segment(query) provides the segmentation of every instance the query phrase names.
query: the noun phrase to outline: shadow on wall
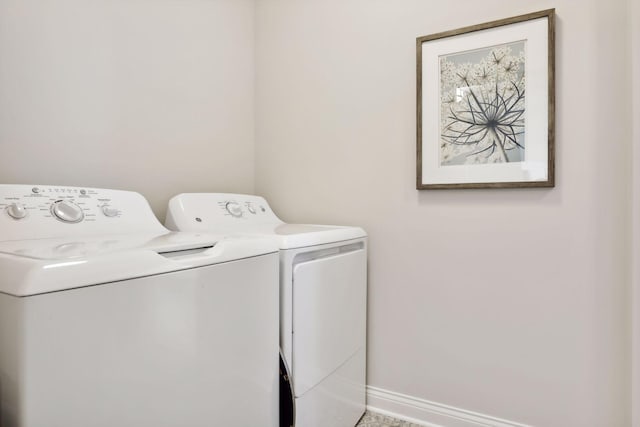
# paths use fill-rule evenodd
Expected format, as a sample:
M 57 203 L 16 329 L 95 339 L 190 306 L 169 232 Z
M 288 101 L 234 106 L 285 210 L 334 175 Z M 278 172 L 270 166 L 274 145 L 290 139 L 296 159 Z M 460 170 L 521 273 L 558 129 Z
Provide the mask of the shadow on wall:
M 421 206 L 436 204 L 463 207 L 471 209 L 485 205 L 506 207 L 534 205 L 538 207 L 542 205 L 557 206 L 561 205 L 562 201 L 562 192 L 556 183 L 556 188 L 532 188 L 510 189 L 469 189 L 425 190 L 416 190 L 418 193 L 418 204 Z

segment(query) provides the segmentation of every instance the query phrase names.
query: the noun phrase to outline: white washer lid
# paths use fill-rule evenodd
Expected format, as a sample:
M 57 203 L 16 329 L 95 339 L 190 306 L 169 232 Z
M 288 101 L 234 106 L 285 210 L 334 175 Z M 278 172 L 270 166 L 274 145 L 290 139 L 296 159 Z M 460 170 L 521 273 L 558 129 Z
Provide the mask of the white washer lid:
M 233 238 L 203 233 L 179 233 L 170 232 L 162 234 L 117 235 L 97 236 L 85 239 L 61 238 L 0 242 L 0 253 L 0 293 L 18 296 L 27 296 L 119 281 L 239 260 L 276 252 L 278 248 L 276 243 L 270 238 L 244 237 Z
M 211 234 L 177 233 L 168 232 L 161 234 L 119 234 L 87 237 L 81 238 L 76 237 L 9 241 L 0 242 L 0 253 L 21 257 L 44 260 L 55 260 L 62 261 L 80 258 L 100 257 L 113 252 L 150 249 L 159 252 L 170 252 L 183 250 L 196 247 L 214 246 L 221 237 Z

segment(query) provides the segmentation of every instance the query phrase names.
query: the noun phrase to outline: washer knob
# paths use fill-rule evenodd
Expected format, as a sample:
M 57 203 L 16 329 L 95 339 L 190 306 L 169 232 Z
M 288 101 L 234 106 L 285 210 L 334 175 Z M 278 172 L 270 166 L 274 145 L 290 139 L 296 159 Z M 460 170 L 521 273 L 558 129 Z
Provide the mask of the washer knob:
M 252 214 L 256 214 L 256 211 L 252 204 L 247 204 L 247 210 Z
M 119 212 L 118 209 L 108 205 L 104 205 L 103 207 L 102 205 L 102 210 L 103 214 L 107 217 L 115 217 L 117 216 Z
M 22 219 L 26 217 L 27 213 L 25 206 L 23 204 L 16 202 L 14 202 L 9 205 L 6 209 L 7 212 L 10 217 L 17 220 Z
M 228 202 L 226 205 L 226 209 L 228 213 L 235 217 L 241 217 L 243 212 L 241 207 L 238 203 L 234 202 Z
M 68 201 L 61 200 L 54 203 L 51 208 L 51 211 L 54 217 L 63 222 L 70 223 L 76 223 L 81 222 L 84 218 L 84 214 L 82 210 L 79 206 L 72 202 Z

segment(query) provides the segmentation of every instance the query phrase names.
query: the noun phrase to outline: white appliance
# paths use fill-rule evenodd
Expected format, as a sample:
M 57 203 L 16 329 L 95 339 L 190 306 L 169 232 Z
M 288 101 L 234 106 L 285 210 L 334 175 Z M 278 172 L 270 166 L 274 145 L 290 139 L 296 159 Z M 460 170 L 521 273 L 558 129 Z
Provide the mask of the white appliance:
M 0 185 L 0 392 L 0 426 L 6 427 L 143 427 L 278 426 L 278 247 L 268 238 L 223 238 L 207 233 L 171 233 L 158 222 L 145 199 L 135 192 L 73 187 Z
M 353 427 L 365 411 L 366 331 L 366 234 L 361 228 L 312 225 L 286 224 L 277 217 L 263 198 L 249 195 L 192 193 L 178 195 L 169 201 L 166 226 L 171 229 L 196 232 L 208 231 L 228 235 L 268 236 L 278 243 L 280 250 L 280 345 L 291 373 L 295 408 L 295 427 Z M 283 420 L 290 414 L 281 413 Z

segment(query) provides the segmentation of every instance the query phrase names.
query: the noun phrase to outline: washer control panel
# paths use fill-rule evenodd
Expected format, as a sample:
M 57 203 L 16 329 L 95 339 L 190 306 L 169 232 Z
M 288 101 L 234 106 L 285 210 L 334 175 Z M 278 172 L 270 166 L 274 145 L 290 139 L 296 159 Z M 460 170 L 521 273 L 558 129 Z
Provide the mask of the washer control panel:
M 112 233 L 143 231 L 150 229 L 157 230 L 160 225 L 145 199 L 138 193 L 116 190 L 76 187 L 37 185 L 0 185 L 0 240 L 24 239 L 54 237 L 61 235 L 77 234 Z
M 4 208 L 7 215 L 12 219 L 18 221 L 35 220 L 39 218 L 52 218 L 64 223 L 75 224 L 84 221 L 96 221 L 101 217 L 114 219 L 123 216 L 123 211 L 117 208 L 117 203 L 113 199 L 113 194 L 105 194 L 110 190 L 87 189 L 83 188 L 36 186 L 26 189 L 21 186 L 2 186 L 0 193 L 0 209 Z

